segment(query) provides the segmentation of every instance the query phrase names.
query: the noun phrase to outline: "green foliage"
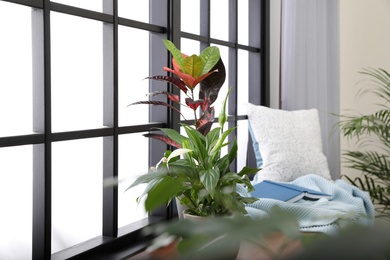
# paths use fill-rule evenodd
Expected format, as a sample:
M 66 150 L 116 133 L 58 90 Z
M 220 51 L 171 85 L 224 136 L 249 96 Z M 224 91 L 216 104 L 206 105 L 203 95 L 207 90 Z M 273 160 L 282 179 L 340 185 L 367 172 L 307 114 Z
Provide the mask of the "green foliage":
M 160 206 L 169 204 L 174 198 L 178 198 L 181 204 L 185 205 L 191 213 L 199 216 L 220 215 L 230 215 L 237 212 L 242 214 L 246 213 L 245 204 L 253 202 L 257 199 L 243 197 L 236 192 L 236 185 L 245 185 L 250 192 L 253 188 L 248 175 L 256 173 L 260 169 L 252 169 L 245 167 L 238 174 L 230 171 L 230 166 L 237 156 L 237 143 L 235 137 L 229 152 L 222 156 L 222 149 L 230 144 L 227 140 L 229 135 L 234 132 L 235 127 L 224 131 L 223 127 L 227 120 L 226 109 L 226 104 L 230 90 L 224 100 L 222 110 L 219 116 L 219 127 L 211 130 L 211 126 L 214 122 L 214 107 L 211 106 L 216 99 L 226 77 L 225 67 L 222 61 L 218 47 L 206 47 L 199 56 L 195 55 L 189 56 L 182 54 L 171 41 L 164 40 L 164 44 L 173 57 L 172 63 L 174 70 L 165 67 L 163 68 L 179 77 L 163 76 L 155 76 L 147 78 L 168 82 L 182 90 L 186 95 L 186 106 L 193 110 L 195 121 L 194 126 L 182 125 L 186 133 L 186 137 L 173 129 L 165 128 L 158 129 L 164 134 L 149 133 L 144 136 L 159 140 L 177 149 L 173 151 L 168 150 L 160 162 L 148 173 L 138 178 L 129 188 L 143 183 L 147 184 L 145 190 L 137 200 L 139 201 L 143 196 L 147 196 L 145 203 L 146 210 L 150 211 Z M 166 95 L 171 102 L 176 102 L 181 105 L 179 96 L 163 91 L 153 91 L 149 96 Z M 160 101 L 149 101 L 136 102 L 129 105 L 142 104 L 161 105 L 182 113 L 170 104 Z M 194 87 L 201 82 L 198 101 L 194 99 Z M 201 116 L 197 118 L 197 108 L 201 108 Z
M 356 138 L 359 146 L 359 151 L 347 151 L 343 154 L 347 167 L 358 170 L 364 173 L 364 177 L 358 177 L 353 180 L 346 177 L 351 183 L 364 190 L 369 192 L 374 203 L 378 205 L 377 209 L 379 216 L 390 218 L 390 74 L 386 71 L 382 69 L 364 69 L 361 73 L 370 77 L 370 80 L 364 81 L 369 83 L 362 90 L 359 94 L 373 94 L 379 97 L 380 103 L 377 104 L 381 109 L 372 114 L 366 115 L 344 115 L 338 124 L 343 135 L 349 139 Z
M 180 140 L 183 148 L 175 150 L 182 158 L 175 157 L 168 160 L 166 156 L 158 167 L 158 172 L 151 172 L 145 175 L 140 176 L 129 188 L 133 187 L 141 183 L 148 183 L 145 191 L 141 196 L 148 194 L 145 204 L 146 210 L 150 211 L 158 206 L 165 205 L 170 202 L 173 198 L 178 197 L 182 204 L 186 205 L 193 214 L 202 216 L 215 215 L 223 215 L 230 214 L 234 212 L 246 213 L 244 203 L 252 203 L 255 199 L 251 198 L 241 197 L 235 190 L 235 185 L 240 184 L 246 185 L 250 190 L 254 190 L 249 179 L 249 175 L 257 172 L 259 170 L 245 167 L 238 174 L 230 171 L 230 166 L 237 154 L 236 140 L 228 154 L 221 156 L 221 149 L 227 145 L 226 139 L 232 128 L 223 133 L 219 127 L 212 130 L 205 136 L 204 136 L 191 126 L 183 125 L 188 137 L 183 136 L 172 130 L 162 129 L 168 137 Z M 170 152 L 165 155 L 170 157 Z
M 199 56 L 195 54 L 187 57 L 183 57 L 181 52 L 171 41 L 167 40 L 163 40 L 166 47 L 169 50 L 181 69 L 183 73 L 185 73 L 195 77 L 198 77 L 207 73 L 214 67 L 219 60 L 220 54 L 218 47 L 212 46 L 208 47 L 203 50 Z
M 235 128 L 230 128 L 223 132 L 223 126 L 226 120 L 220 122 L 221 127 L 216 127 L 204 135 L 192 126 L 182 124 L 187 136 L 182 135 L 175 130 L 166 128 L 160 128 L 167 138 L 176 142 L 181 147 L 173 151 L 168 150 L 161 161 L 154 170 L 147 174 L 141 176 L 128 188 L 131 188 L 142 183 L 147 183 L 147 187 L 138 200 L 146 195 L 145 206 L 146 210 L 150 211 L 160 206 L 169 204 L 174 198 L 178 198 L 181 204 L 185 205 L 190 213 L 200 216 L 221 215 L 230 215 L 234 213 L 246 214 L 245 204 L 253 203 L 256 199 L 249 197 L 243 197 L 236 192 L 236 185 L 245 185 L 250 193 L 253 189 L 248 175 L 257 173 L 259 169 L 245 167 L 238 173 L 230 172 L 230 166 L 237 155 L 237 143 L 235 137 L 231 148 L 226 155 L 222 156 L 222 149 L 229 145 L 228 136 L 233 132 Z M 226 102 L 222 104 L 225 106 Z

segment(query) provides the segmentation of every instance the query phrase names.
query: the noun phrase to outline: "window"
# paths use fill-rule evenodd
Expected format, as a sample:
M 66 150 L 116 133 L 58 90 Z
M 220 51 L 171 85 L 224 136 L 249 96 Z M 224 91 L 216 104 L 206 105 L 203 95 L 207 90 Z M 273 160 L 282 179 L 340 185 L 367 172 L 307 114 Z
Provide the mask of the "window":
M 2 220 L 0 224 L 0 257 L 10 259 L 62 259 L 72 257 L 82 257 L 107 248 L 117 249 L 124 239 L 128 248 L 139 241 L 140 229 L 150 223 L 172 217 L 174 212 L 172 208 L 158 210 L 149 216 L 136 200 L 144 187 L 124 191 L 136 176 L 145 172 L 160 159 L 167 147 L 161 142 L 149 140 L 141 136 L 153 127 L 179 127 L 178 123 L 183 119 L 160 108 L 144 106 L 128 107 L 130 103 L 144 99 L 148 91 L 171 88 L 162 82 L 143 80 L 146 76 L 161 74 L 163 66 L 169 66 L 170 59 L 161 39 L 170 39 L 186 54 L 198 53 L 209 45 L 219 46 L 228 76 L 215 104 L 217 116 L 228 87 L 232 88 L 228 104 L 229 126 L 239 126 L 237 130 L 239 154 L 234 167 L 240 169 L 247 164 L 248 131 L 245 102 L 267 105 L 268 95 L 266 80 L 266 19 L 267 1 L 235 0 L 194 0 L 190 1 L 168 0 L 131 1 L 121 0 L 56 0 L 0 0 L 0 123 L 0 206 L 2 210 Z M 119 186 L 104 184 L 113 178 L 119 178 Z

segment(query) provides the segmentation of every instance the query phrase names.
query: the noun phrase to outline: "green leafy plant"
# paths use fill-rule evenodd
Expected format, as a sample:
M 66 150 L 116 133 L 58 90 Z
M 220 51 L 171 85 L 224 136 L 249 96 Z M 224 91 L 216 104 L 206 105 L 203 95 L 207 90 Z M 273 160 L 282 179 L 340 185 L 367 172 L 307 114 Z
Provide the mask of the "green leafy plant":
M 364 173 L 363 177 L 358 177 L 354 179 L 345 176 L 352 184 L 370 193 L 373 203 L 377 204 L 378 217 L 390 218 L 390 75 L 385 69 L 364 69 L 361 73 L 370 77 L 368 86 L 362 90 L 361 94 L 371 93 L 379 97 L 380 103 L 378 103 L 380 109 L 374 113 L 367 115 L 347 115 L 343 116 L 339 123 L 340 129 L 344 136 L 349 139 L 356 138 L 359 150 L 355 151 L 346 151 L 343 155 L 347 163 L 347 167 L 358 170 Z
M 230 166 L 237 155 L 237 143 L 235 138 L 230 150 L 226 155 L 222 155 L 222 148 L 229 145 L 228 137 L 234 130 L 234 127 L 224 131 L 224 125 L 227 120 L 225 109 L 229 91 L 223 102 L 223 107 L 218 118 L 219 127 L 211 129 L 214 121 L 214 109 L 212 105 L 216 99 L 225 79 L 225 69 L 217 47 L 208 47 L 199 55 L 188 56 L 180 52 L 171 41 L 165 40 L 164 43 L 173 56 L 172 62 L 174 69 L 164 68 L 164 70 L 172 73 L 177 76 L 153 76 L 147 78 L 169 82 L 178 88 L 187 96 L 185 100 L 186 104 L 181 104 L 178 96 L 164 91 L 152 92 L 152 96 L 162 94 L 166 95 L 171 102 L 190 108 L 194 111 L 195 122 L 193 126 L 182 123 L 186 136 L 171 128 L 160 128 L 161 133 L 149 133 L 144 136 L 162 141 L 176 149 L 167 150 L 159 163 L 148 173 L 139 177 L 131 184 L 129 189 L 143 183 L 147 183 L 146 189 L 139 199 L 146 195 L 145 208 L 149 211 L 161 205 L 166 205 L 176 198 L 185 206 L 190 213 L 198 216 L 227 215 L 237 212 L 246 213 L 245 204 L 254 202 L 255 198 L 243 197 L 236 192 L 235 188 L 237 184 L 246 185 L 249 191 L 254 190 L 248 175 L 256 173 L 259 169 L 245 167 L 238 173 L 230 172 Z M 148 100 L 132 103 L 131 105 L 142 104 L 166 106 L 180 113 L 180 111 L 167 102 Z M 194 89 L 200 82 L 199 97 L 198 101 L 194 99 Z M 198 109 L 201 113 L 198 119 Z

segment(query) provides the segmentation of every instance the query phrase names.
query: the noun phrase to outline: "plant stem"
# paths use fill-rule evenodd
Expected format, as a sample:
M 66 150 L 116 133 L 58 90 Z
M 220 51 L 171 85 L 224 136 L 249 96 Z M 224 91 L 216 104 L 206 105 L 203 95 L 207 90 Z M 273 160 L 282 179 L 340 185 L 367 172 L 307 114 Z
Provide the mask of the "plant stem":
M 194 123 L 196 129 L 197 126 L 197 114 L 196 113 L 197 109 L 193 110 L 194 112 L 194 121 L 195 119 Z M 191 95 L 191 99 L 194 100 L 194 96 L 193 89 L 190 89 Z

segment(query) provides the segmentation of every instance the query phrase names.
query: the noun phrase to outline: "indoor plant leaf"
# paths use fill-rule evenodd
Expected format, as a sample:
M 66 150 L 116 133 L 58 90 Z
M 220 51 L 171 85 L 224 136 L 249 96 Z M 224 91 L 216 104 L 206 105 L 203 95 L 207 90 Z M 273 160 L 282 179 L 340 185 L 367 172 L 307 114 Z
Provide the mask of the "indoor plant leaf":
M 192 150 L 183 148 L 178 148 L 180 149 L 176 149 L 169 155 L 168 159 L 167 157 L 168 164 L 170 160 L 174 157 L 176 157 L 187 153 L 192 152 Z
M 211 153 L 214 157 L 216 153 L 217 152 L 225 145 L 224 142 L 226 138 L 235 128 L 236 127 L 232 128 L 231 128 L 222 133 L 222 134 L 219 138 L 216 144 L 213 148 L 210 153 L 210 155 Z
M 238 147 L 237 142 L 236 136 L 235 138 L 234 136 L 234 141 L 232 146 L 228 154 L 229 160 L 229 164 L 231 164 L 237 156 Z
M 186 86 L 183 81 L 182 82 L 179 78 L 175 77 L 161 75 L 157 75 L 155 76 L 147 77 L 144 79 L 150 79 L 162 81 L 168 82 L 172 84 L 177 87 L 185 93 L 187 93 L 188 90 Z
M 229 88 L 222 105 L 222 108 L 219 115 L 218 120 L 220 126 L 223 130 L 223 127 L 225 124 L 227 120 L 226 108 L 226 104 L 228 99 L 228 97 L 230 93 L 231 88 Z
M 184 58 L 182 55 L 181 51 L 178 49 L 176 47 L 171 41 L 164 39 L 163 41 L 167 49 L 168 50 L 169 50 L 173 57 L 176 61 L 181 69 L 185 72 L 184 69 Z
M 126 190 L 127 190 L 138 185 L 143 183 L 147 183 L 155 179 L 160 179 L 164 178 L 167 174 L 167 171 L 161 171 L 157 172 L 150 172 L 146 174 L 142 175 L 138 177 L 137 178 Z
M 184 116 L 178 109 L 167 103 L 162 101 L 156 101 L 150 100 L 152 101 L 139 101 L 129 104 L 128 106 L 143 104 L 152 105 L 156 106 L 157 105 L 165 106 L 170 108 L 174 110 L 180 114 L 184 119 Z
M 158 129 L 165 133 L 169 138 L 173 140 L 179 144 L 182 144 L 183 142 L 184 141 L 188 139 L 188 138 L 182 135 L 176 131 L 172 129 L 168 128 L 156 128 Z
M 220 53 L 218 48 L 214 46 L 209 46 L 203 50 L 199 56 L 201 58 L 203 66 L 201 73 L 201 75 L 202 75 L 208 72 L 213 69 L 213 68 L 216 64 L 218 61 L 220 57 Z
M 165 95 L 173 102 L 179 103 L 180 101 L 180 100 L 179 96 L 175 94 L 171 94 L 171 93 L 166 91 L 158 90 L 159 91 L 154 91 L 147 94 L 149 96 Z
M 206 148 L 209 154 L 210 154 L 212 149 L 216 143 L 220 135 L 221 128 L 213 128 L 208 134 L 207 132 L 206 139 Z
M 198 78 L 201 75 L 202 71 L 202 59 L 196 55 L 191 55 L 193 56 L 189 56 L 184 59 L 184 69 L 186 73 L 194 77 L 194 78 Z
M 167 205 L 172 198 L 176 196 L 176 195 L 182 188 L 182 187 L 181 183 L 177 180 L 169 176 L 167 176 L 162 179 L 156 184 L 155 184 L 153 188 L 148 191 L 148 195 L 145 201 L 145 209 L 146 211 L 150 211 L 158 207 L 163 205 Z
M 206 169 L 199 172 L 200 179 L 203 184 L 205 188 L 211 196 L 212 198 L 214 195 L 214 191 L 219 179 L 219 173 L 218 169 Z
M 143 136 L 151 138 L 162 141 L 167 144 L 173 146 L 177 148 L 181 148 L 181 145 L 170 138 L 164 135 L 152 133 L 147 133 L 149 134 L 144 134 Z
M 195 148 L 191 150 L 193 150 L 200 158 L 197 158 L 203 161 L 207 153 L 205 146 L 205 137 L 197 131 L 191 127 L 186 125 L 183 125 L 184 128 L 187 134 L 192 146 Z
M 199 98 L 202 99 L 206 99 L 210 101 L 210 105 L 214 103 L 218 96 L 219 91 L 225 81 L 226 74 L 225 67 L 221 58 L 220 58 L 214 67 L 213 67 L 211 71 L 213 71 L 217 70 L 217 72 L 212 74 L 205 78 L 204 78 L 200 84 Z

